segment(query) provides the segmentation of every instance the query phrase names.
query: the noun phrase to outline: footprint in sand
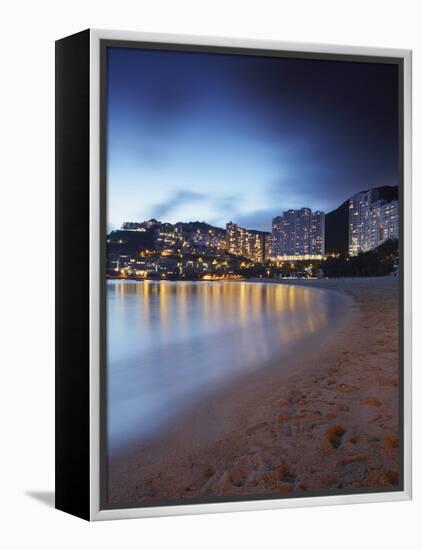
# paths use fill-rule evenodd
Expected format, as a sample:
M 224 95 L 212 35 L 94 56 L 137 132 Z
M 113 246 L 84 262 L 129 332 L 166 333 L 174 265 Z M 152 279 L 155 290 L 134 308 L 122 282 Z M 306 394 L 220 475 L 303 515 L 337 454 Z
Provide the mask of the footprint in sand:
M 362 400 L 361 399 L 361 404 L 365 405 L 378 407 L 381 406 L 382 402 L 376 398 L 372 396 L 369 396 Z

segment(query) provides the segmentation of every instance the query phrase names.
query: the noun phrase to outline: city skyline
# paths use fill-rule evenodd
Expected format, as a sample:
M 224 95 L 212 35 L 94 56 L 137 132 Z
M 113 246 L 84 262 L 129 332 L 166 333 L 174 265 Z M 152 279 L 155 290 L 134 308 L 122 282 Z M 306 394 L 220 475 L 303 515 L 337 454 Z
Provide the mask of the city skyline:
M 305 207 L 328 212 L 358 191 L 380 185 L 397 185 L 398 150 L 397 69 L 387 64 L 352 63 L 199 53 L 108 48 L 107 153 L 108 197 L 108 225 L 117 229 L 125 221 L 163 217 L 170 222 L 199 219 L 221 228 L 231 219 L 241 226 L 271 232 L 271 220 L 285 210 Z
M 123 223 L 121 230 L 126 231 L 154 232 L 156 245 L 161 249 L 179 247 L 179 252 L 190 253 L 192 249 L 191 245 L 202 247 L 220 255 L 226 252 L 262 263 L 270 260 L 283 259 L 322 260 L 326 255 L 326 241 L 325 212 L 313 211 L 309 208 L 303 207 L 299 209 L 290 209 L 272 219 L 272 232 L 243 227 L 230 221 L 225 224 L 225 229 L 197 221 L 179 221 L 175 223 L 153 219 Z M 367 252 L 376 248 L 386 240 L 399 238 L 399 200 L 393 197 L 385 198 L 385 189 L 395 189 L 383 187 L 359 192 L 348 198 L 342 205 L 347 207 L 348 256 L 355 256 L 361 252 Z M 195 226 L 194 231 L 195 235 L 187 237 L 186 226 Z M 334 255 L 340 255 L 338 250 Z
M 272 219 L 272 232 L 243 227 L 231 221 L 227 222 L 224 229 L 199 221 L 179 221 L 175 223 L 154 219 L 125 222 L 120 230 L 112 231 L 107 238 L 107 276 L 139 279 L 158 278 L 205 280 L 237 280 L 244 277 L 297 277 L 296 262 L 302 262 L 299 277 L 318 277 L 326 271 L 337 276 L 359 272 L 366 269 L 373 275 L 375 269 L 383 272 L 396 269 L 395 259 L 399 232 L 399 211 L 398 188 L 385 186 L 356 193 L 347 199 L 334 211 L 327 215 L 332 218 L 327 232 L 325 212 L 304 207 L 297 209 L 289 209 Z M 381 247 L 373 258 L 378 266 L 374 268 L 370 257 L 363 260 L 363 266 L 352 262 L 360 254 L 376 250 Z M 331 269 L 327 262 L 330 257 L 340 259 L 340 267 Z M 343 242 L 338 236 L 345 234 L 347 242 Z M 384 259 L 377 258 L 378 254 L 385 255 Z M 334 241 L 339 247 L 333 250 Z
M 343 204 L 343 203 L 352 201 L 356 197 L 363 195 L 370 196 L 379 189 L 389 187 L 392 189 L 399 186 L 383 186 L 366 190 L 361 190 L 346 198 L 342 202 L 335 206 L 331 212 L 326 212 L 319 210 L 312 209 L 312 207 L 306 206 L 301 206 L 297 208 L 288 207 L 284 209 L 279 209 L 275 207 L 273 209 L 277 214 L 267 219 L 267 224 L 270 229 L 260 229 L 250 226 L 244 228 L 251 231 L 272 233 L 274 219 L 282 216 L 290 211 L 297 210 L 308 210 L 323 214 L 324 216 L 333 212 Z M 150 220 L 155 220 L 164 223 L 169 223 L 176 225 L 179 223 L 204 223 L 220 229 L 225 230 L 228 224 L 240 225 L 235 218 L 231 218 L 228 213 L 228 218 L 219 225 L 210 223 L 203 219 L 199 219 L 198 214 L 196 218 L 188 219 L 178 219 L 174 222 L 167 219 L 159 219 L 155 217 L 150 217 L 128 220 L 130 219 L 125 219 L 119 226 L 115 226 L 111 228 L 107 228 L 107 233 L 116 230 L 123 229 L 125 225 L 128 225 L 146 222 Z M 382 204 L 398 203 L 398 200 L 388 201 L 383 200 Z

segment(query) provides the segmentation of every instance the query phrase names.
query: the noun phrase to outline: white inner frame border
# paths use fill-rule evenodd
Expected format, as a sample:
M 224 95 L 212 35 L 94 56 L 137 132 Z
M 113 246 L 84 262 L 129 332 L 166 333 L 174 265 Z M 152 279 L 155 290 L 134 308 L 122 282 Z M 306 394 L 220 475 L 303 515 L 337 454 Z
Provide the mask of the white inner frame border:
M 411 226 L 412 206 L 411 200 L 412 172 L 412 50 L 287 42 L 135 32 L 91 29 L 90 35 L 90 257 L 90 521 L 227 512 L 277 509 L 314 506 L 411 500 L 412 486 L 412 343 L 412 297 Z M 402 259 L 404 271 L 404 308 L 403 375 L 404 413 L 403 417 L 404 455 L 404 491 L 292 498 L 196 504 L 186 504 L 140 508 L 100 509 L 100 304 L 100 288 L 98 283 L 100 274 L 100 51 L 101 39 L 111 40 L 245 48 L 329 54 L 342 54 L 358 56 L 385 57 L 403 59 L 404 108 L 403 112 L 404 166 L 403 196 L 404 204 L 403 235 L 400 235 L 404 244 Z

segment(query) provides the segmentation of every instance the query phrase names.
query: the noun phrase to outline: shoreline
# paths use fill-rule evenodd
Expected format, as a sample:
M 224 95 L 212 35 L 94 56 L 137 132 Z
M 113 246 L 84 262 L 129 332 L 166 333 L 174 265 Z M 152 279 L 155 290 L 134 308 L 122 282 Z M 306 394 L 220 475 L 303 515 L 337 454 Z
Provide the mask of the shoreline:
M 262 494 L 301 493 L 317 489 L 398 485 L 398 342 L 393 333 L 397 313 L 398 286 L 396 278 L 383 277 L 366 279 L 270 280 L 259 279 L 249 281 L 323 288 L 348 295 L 353 301 L 347 314 L 319 336 L 312 348 L 297 350 L 289 356 L 289 365 L 275 365 L 249 375 L 203 403 L 192 413 L 177 419 L 170 432 L 149 443 L 134 446 L 124 455 L 109 462 L 109 502 L 115 504 L 226 495 L 232 496 Z

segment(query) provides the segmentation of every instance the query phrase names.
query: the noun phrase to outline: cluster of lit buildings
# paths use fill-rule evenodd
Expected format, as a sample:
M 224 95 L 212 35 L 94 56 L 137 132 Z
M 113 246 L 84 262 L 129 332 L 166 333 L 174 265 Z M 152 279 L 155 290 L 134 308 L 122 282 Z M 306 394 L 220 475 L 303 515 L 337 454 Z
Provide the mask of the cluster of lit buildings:
M 135 257 L 130 255 L 116 254 L 109 254 L 108 261 L 108 272 L 111 274 L 117 274 L 124 277 L 145 278 L 188 278 L 197 276 L 210 275 L 216 278 L 222 278 L 230 276 L 231 272 L 231 267 L 229 259 L 225 257 L 218 258 L 184 257 L 183 254 L 177 254 L 172 250 L 164 250 L 159 253 L 152 251 Z
M 271 257 L 271 234 L 267 232 L 246 229 L 230 222 L 226 226 L 226 245 L 227 251 L 231 254 L 248 258 L 256 262 L 263 262 Z
M 398 239 L 399 235 L 399 200 L 394 200 L 390 202 L 383 199 L 379 199 L 375 189 L 355 194 L 349 199 L 349 246 L 348 251 L 350 256 L 354 256 L 362 252 L 366 252 L 375 248 L 388 239 Z
M 318 211 L 313 212 L 308 208 L 303 208 L 296 210 L 290 209 L 272 220 L 272 233 L 246 229 L 231 222 L 226 225 L 227 249 L 230 254 L 246 257 L 257 262 L 263 262 L 267 260 L 279 261 L 290 260 L 319 260 L 323 258 L 325 249 L 325 213 Z
M 213 254 L 226 251 L 226 232 L 222 229 L 210 226 L 207 224 L 195 222 L 189 223 L 180 222 L 175 224 L 164 222 L 160 222 L 154 219 L 141 222 L 125 222 L 122 226 L 122 231 L 136 231 L 143 232 L 152 231 L 154 236 L 154 248 L 158 250 L 171 249 L 178 249 L 186 253 L 193 252 Z

